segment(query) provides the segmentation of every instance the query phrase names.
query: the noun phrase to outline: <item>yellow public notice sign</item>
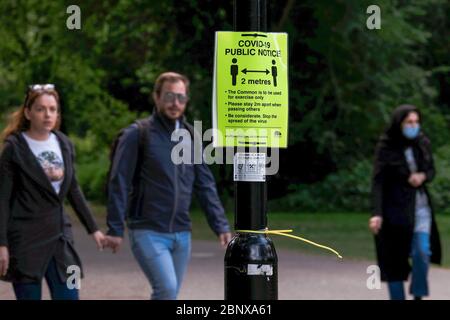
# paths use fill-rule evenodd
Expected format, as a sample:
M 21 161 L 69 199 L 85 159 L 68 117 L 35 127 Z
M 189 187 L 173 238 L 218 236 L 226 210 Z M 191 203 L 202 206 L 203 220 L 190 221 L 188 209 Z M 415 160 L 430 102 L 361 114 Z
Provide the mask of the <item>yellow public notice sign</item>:
M 252 31 L 250 32 L 216 32 L 215 43 L 215 55 L 213 97 L 213 111 L 214 147 L 253 147 L 286 148 L 288 135 L 288 64 L 287 33 L 265 33 Z

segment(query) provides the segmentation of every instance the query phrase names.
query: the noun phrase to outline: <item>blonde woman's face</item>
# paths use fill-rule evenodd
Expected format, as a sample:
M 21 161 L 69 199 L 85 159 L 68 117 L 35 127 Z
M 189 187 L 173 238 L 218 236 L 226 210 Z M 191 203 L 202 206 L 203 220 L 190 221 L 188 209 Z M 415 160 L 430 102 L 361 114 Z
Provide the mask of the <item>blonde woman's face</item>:
M 55 128 L 59 115 L 57 102 L 54 96 L 50 94 L 43 94 L 36 99 L 30 109 L 25 108 L 25 114 L 26 118 L 30 121 L 30 129 L 43 133 L 45 132 L 49 132 Z

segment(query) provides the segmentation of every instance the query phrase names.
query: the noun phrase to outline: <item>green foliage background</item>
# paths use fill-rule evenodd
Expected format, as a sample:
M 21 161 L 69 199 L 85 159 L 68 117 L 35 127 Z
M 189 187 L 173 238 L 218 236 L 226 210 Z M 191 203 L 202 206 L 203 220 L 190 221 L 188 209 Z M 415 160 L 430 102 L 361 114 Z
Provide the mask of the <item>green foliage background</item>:
M 427 0 L 415 1 L 317 0 L 301 1 L 269 1 L 270 30 L 289 32 L 290 90 L 289 148 L 281 153 L 281 170 L 272 180 L 268 190 L 274 206 L 293 211 L 365 211 L 369 209 L 371 165 L 374 146 L 394 107 L 403 103 L 417 104 L 424 113 L 423 126 L 433 142 L 438 174 L 431 190 L 439 210 L 446 210 L 450 199 L 449 89 L 450 53 L 450 3 L 445 0 Z M 136 118 L 148 115 L 153 107 L 150 97 L 154 79 L 162 71 L 173 70 L 185 73 L 192 81 L 188 119 L 202 120 L 204 130 L 211 126 L 211 104 L 214 34 L 215 30 L 232 30 L 232 1 L 194 0 L 167 0 L 155 1 L 133 0 L 77 1 L 23 0 L 5 0 L 0 2 L 0 110 L 3 117 L 22 103 L 27 83 L 56 83 L 62 97 L 63 129 L 76 143 L 79 179 L 89 199 L 104 201 L 103 186 L 108 164 L 109 146 L 117 132 Z M 232 194 L 231 167 L 213 167 L 224 200 Z M 81 7 L 82 30 L 66 29 L 66 8 L 74 3 Z M 366 29 L 367 8 L 371 3 L 381 7 L 382 30 Z

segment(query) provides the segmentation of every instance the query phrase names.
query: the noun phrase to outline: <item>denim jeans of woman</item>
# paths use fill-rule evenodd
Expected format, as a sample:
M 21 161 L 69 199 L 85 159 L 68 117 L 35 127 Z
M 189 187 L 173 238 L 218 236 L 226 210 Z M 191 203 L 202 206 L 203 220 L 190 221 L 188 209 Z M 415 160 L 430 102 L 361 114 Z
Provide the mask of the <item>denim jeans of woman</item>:
M 170 233 L 162 233 L 146 229 L 129 229 L 130 242 L 132 251 L 137 261 L 151 285 L 153 290 L 151 297 L 154 300 L 176 300 L 189 262 L 191 251 L 191 234 L 189 231 Z
M 79 292 L 77 288 L 70 289 L 65 282 L 62 282 L 59 277 L 58 273 L 55 259 L 53 258 L 50 262 L 47 269 L 45 276 L 46 281 L 49 288 L 50 293 L 52 300 L 79 300 Z M 18 300 L 41 300 L 42 296 L 42 283 L 13 283 L 13 286 L 17 301 Z
M 430 248 L 430 236 L 428 233 L 420 232 L 415 232 L 413 237 L 411 254 L 412 262 L 412 268 L 410 292 L 414 297 L 419 298 L 426 296 L 429 294 L 427 279 L 431 253 Z M 403 281 L 394 281 L 388 282 L 388 286 L 391 300 L 405 300 L 405 295 Z

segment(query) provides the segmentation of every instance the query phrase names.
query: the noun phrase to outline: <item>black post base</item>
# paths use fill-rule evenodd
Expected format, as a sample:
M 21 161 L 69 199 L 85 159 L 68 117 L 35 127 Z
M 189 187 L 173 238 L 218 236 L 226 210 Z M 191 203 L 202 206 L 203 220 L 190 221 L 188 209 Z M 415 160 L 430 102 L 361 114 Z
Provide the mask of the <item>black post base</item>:
M 243 233 L 237 233 L 228 246 L 225 256 L 225 300 L 278 300 L 278 284 L 277 255 L 272 241 L 268 236 L 263 234 Z

